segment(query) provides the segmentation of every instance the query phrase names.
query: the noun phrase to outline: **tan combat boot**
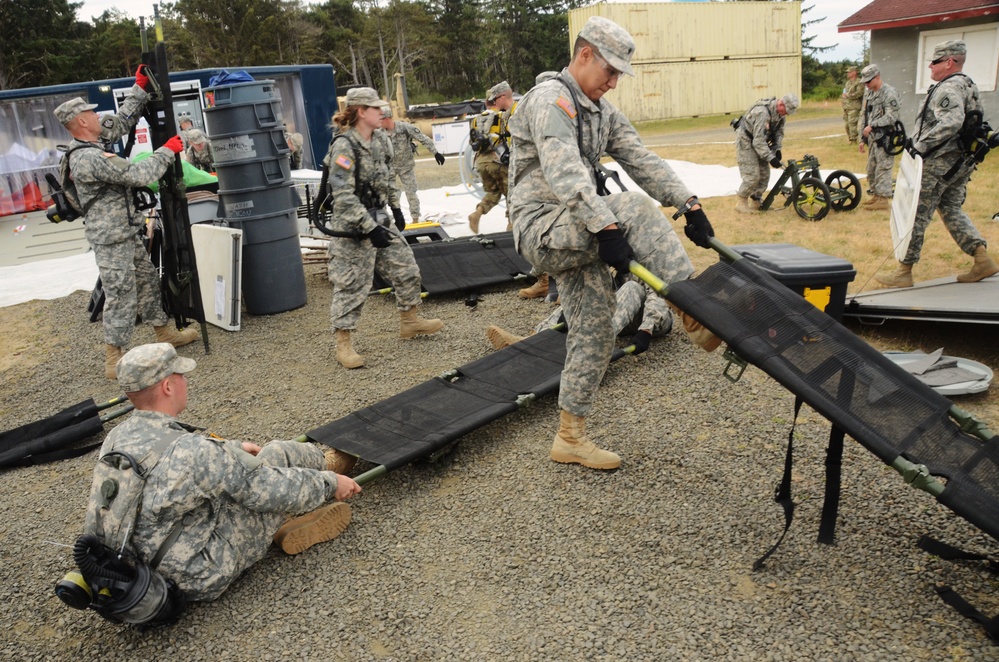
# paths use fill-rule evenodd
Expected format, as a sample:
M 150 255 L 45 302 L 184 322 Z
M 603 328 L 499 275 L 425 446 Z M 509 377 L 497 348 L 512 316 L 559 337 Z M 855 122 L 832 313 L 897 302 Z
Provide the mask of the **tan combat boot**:
M 330 449 L 323 452 L 327 463 L 327 470 L 338 474 L 345 475 L 356 465 L 357 457 L 336 449 Z
M 684 311 L 671 302 L 667 301 L 668 306 L 673 310 L 680 319 L 682 325 L 690 340 L 703 349 L 708 352 L 712 352 L 720 346 L 722 340 L 692 317 Z
M 439 331 L 443 326 L 443 322 L 438 319 L 424 319 L 417 316 L 416 307 L 400 312 L 400 337 L 404 339 L 412 338 L 418 335 L 430 335 Z
M 480 219 L 483 214 L 482 208 L 480 204 L 468 217 L 469 225 L 471 230 L 473 234 L 478 234 L 479 230 L 479 223 Z
M 889 210 L 891 207 L 891 199 L 882 196 L 874 195 L 864 204 L 864 210 Z
M 524 339 L 524 336 L 519 336 L 511 333 L 495 325 L 487 326 L 486 334 L 488 339 L 495 349 L 502 349 L 511 345 Z
M 913 287 L 912 266 L 904 263 L 899 263 L 897 270 L 888 276 L 875 275 L 875 279 L 884 286 L 890 288 L 902 288 Z
M 590 468 L 605 470 L 618 468 L 621 464 L 620 457 L 615 453 L 598 448 L 585 434 L 585 418 L 581 416 L 576 416 L 566 411 L 560 410 L 560 425 L 550 452 L 550 458 L 554 461 L 562 463 L 577 463 Z
M 549 278 L 548 274 L 544 273 L 539 275 L 535 284 L 527 288 L 520 289 L 518 295 L 520 298 L 529 299 L 545 297 L 547 295 L 549 288 Z
M 273 540 L 287 554 L 298 554 L 318 543 L 329 541 L 337 537 L 348 527 L 351 517 L 351 510 L 348 504 L 341 502 L 335 502 L 320 507 L 309 513 L 288 519 L 276 533 Z
M 994 274 L 999 273 L 999 264 L 987 254 L 987 249 L 985 245 L 979 245 L 974 252 L 974 262 L 969 272 L 961 274 L 957 276 L 957 281 L 966 283 L 979 281 Z
M 174 327 L 165 325 L 163 326 L 155 326 L 154 330 L 157 342 L 169 343 L 175 347 L 180 347 L 188 344 L 198 339 L 200 334 L 194 327 L 188 327 L 182 330 L 178 330 Z
M 107 343 L 106 348 L 105 373 L 107 378 L 112 380 L 116 379 L 116 364 L 124 354 L 123 349 Z
M 351 330 L 338 329 L 335 331 L 336 347 L 336 359 L 345 369 L 356 369 L 364 366 L 364 359 L 352 348 L 351 341 Z
M 737 212 L 750 214 L 759 213 L 759 204 L 757 203 L 755 209 L 750 203 L 750 198 L 739 196 L 737 202 L 735 209 Z

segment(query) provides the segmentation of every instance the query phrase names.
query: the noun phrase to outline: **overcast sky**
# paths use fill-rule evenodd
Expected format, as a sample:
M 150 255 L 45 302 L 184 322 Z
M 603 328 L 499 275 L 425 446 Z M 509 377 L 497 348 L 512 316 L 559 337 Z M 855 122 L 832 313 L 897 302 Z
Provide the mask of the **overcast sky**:
M 821 61 L 837 61 L 843 59 L 859 60 L 863 46 L 856 36 L 857 32 L 837 33 L 837 24 L 871 2 L 871 0 L 803 0 L 803 7 L 815 6 L 805 16 L 805 20 L 813 20 L 826 16 L 825 20 L 808 28 L 806 36 L 816 35 L 813 46 L 834 46 L 836 47 L 817 56 Z M 84 0 L 83 5 L 78 13 L 78 19 L 87 20 L 100 15 L 105 11 L 115 7 L 133 17 L 152 16 L 154 3 L 149 0 Z M 309 5 L 319 0 L 304 0 Z

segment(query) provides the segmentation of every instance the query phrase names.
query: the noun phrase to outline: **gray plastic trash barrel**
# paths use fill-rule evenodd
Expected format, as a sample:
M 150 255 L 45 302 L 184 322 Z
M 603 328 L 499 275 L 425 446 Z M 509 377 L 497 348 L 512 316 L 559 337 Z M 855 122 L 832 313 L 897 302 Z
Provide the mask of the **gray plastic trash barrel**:
M 219 189 L 218 215 L 223 218 L 237 220 L 245 217 L 267 215 L 295 209 L 301 204 L 294 182 L 274 186 L 254 187 L 235 190 Z
M 286 156 L 279 158 L 270 157 L 244 160 L 225 163 L 215 163 L 219 186 L 221 190 L 236 190 L 259 187 L 278 186 L 290 182 L 290 161 Z
M 243 229 L 242 297 L 248 313 L 256 315 L 274 314 L 300 308 L 306 304 L 307 298 L 304 270 L 299 242 L 296 210 L 292 209 L 281 213 L 227 220 L 230 226 Z
M 215 163 L 228 163 L 260 158 L 280 158 L 290 154 L 290 148 L 287 143 L 283 129 L 277 128 L 263 131 L 251 130 L 244 130 L 222 135 L 218 134 L 212 134 L 210 140 Z

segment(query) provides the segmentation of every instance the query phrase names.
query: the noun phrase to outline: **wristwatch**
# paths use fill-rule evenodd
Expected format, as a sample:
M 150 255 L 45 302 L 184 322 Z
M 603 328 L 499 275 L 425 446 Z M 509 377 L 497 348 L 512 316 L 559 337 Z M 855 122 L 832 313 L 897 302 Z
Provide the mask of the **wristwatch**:
M 678 210 L 672 217 L 673 220 L 677 220 L 682 215 L 690 211 L 692 207 L 700 204 L 697 196 L 693 196 L 680 208 Z

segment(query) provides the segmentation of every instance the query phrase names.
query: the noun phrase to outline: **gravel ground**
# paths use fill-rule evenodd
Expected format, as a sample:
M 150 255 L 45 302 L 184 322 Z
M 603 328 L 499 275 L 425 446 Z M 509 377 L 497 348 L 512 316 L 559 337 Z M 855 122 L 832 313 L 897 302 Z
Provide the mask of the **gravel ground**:
M 924 531 L 979 552 L 995 553 L 995 542 L 915 489 L 854 442 L 847 443 L 838 545 L 815 543 L 823 486 L 823 457 L 828 424 L 807 409 L 800 420 L 794 488 L 798 516 L 783 546 L 762 571 L 751 572 L 752 563 L 778 537 L 784 521 L 771 495 L 780 475 L 793 397 L 752 367 L 736 385 L 722 378 L 723 359 L 695 348 L 681 332 L 656 342 L 648 353 L 612 365 L 589 424 L 594 437 L 623 456 L 622 469 L 607 474 L 546 459 L 558 412 L 554 396 L 470 434 L 437 464 L 417 463 L 370 483 L 354 502 L 354 522 L 340 538 L 291 558 L 275 550 L 214 603 L 193 605 L 177 625 L 144 634 L 65 607 L 53 594 L 53 585 L 72 565 L 68 548 L 81 530 L 94 456 L 5 472 L 0 515 L 0 611 L 6 632 L 0 648 L 1 659 L 364 660 L 652 660 L 675 659 L 846 660 L 999 659 L 999 652 L 978 627 L 946 607 L 931 590 L 935 583 L 951 584 L 990 614 L 999 610 L 994 580 L 977 565 L 942 562 L 915 548 Z M 335 364 L 327 308 L 331 290 L 320 266 L 307 266 L 308 305 L 298 310 L 267 317 L 243 316 L 243 330 L 232 334 L 210 326 L 211 354 L 197 344 L 180 350 L 200 362 L 190 379 L 191 401 L 184 419 L 228 437 L 257 441 L 294 436 L 488 353 L 483 329 L 492 322 L 526 334 L 550 304 L 518 300 L 513 288 L 487 293 L 474 310 L 455 297 L 427 301 L 423 312 L 447 322 L 438 336 L 401 341 L 392 299 L 374 297 L 365 308 L 356 343 L 369 367 L 348 373 Z M 116 396 L 118 390 L 103 377 L 100 326 L 85 321 L 86 293 L 2 309 L 0 408 L 4 430 L 51 414 L 61 405 Z M 137 331 L 137 343 L 153 339 L 148 326 Z
M 354 521 L 342 537 L 292 558 L 275 550 L 214 603 L 193 605 L 177 625 L 144 634 L 65 607 L 53 594 L 54 583 L 73 566 L 68 546 L 81 531 L 94 456 L 4 472 L 0 508 L 0 614 L 7 631 L 0 644 L 0 659 L 363 660 L 887 660 L 999 660 L 999 650 L 974 623 L 957 615 L 934 595 L 934 584 L 950 584 L 988 614 L 999 613 L 995 579 L 977 564 L 945 562 L 925 554 L 914 545 L 923 532 L 980 553 L 996 554 L 996 542 L 915 489 L 855 442 L 846 445 L 837 546 L 815 543 L 824 486 L 824 452 L 829 424 L 806 408 L 799 419 L 794 485 L 797 518 L 782 547 L 759 573 L 751 565 L 780 535 L 784 518 L 771 496 L 780 476 L 794 398 L 754 367 L 735 385 L 722 378 L 722 353 L 704 354 L 680 332 L 654 343 L 650 352 L 612 365 L 588 425 L 595 440 L 623 455 L 622 469 L 608 473 L 552 463 L 546 456 L 558 418 L 555 396 L 468 435 L 437 464 L 417 463 L 370 483 L 353 503 Z M 308 265 L 308 305 L 298 310 L 266 317 L 246 316 L 238 334 L 209 326 L 210 355 L 199 344 L 179 350 L 200 364 L 190 376 L 191 400 L 183 419 L 228 437 L 256 441 L 293 437 L 488 353 L 484 329 L 493 322 L 526 335 L 550 304 L 517 299 L 514 286 L 486 293 L 474 309 L 457 297 L 428 300 L 422 314 L 443 318 L 447 327 L 435 337 L 401 341 L 393 299 L 379 296 L 367 303 L 355 343 L 369 367 L 347 373 L 335 361 L 327 316 L 330 288 L 320 265 Z M 88 295 L 0 308 L 0 429 L 31 422 L 91 396 L 99 402 L 120 394 L 104 377 L 100 328 L 84 315 Z M 426 158 L 418 161 L 417 176 L 424 189 L 458 182 L 457 160 L 450 157 L 443 168 Z M 147 326 L 136 333 L 136 343 L 153 340 Z

